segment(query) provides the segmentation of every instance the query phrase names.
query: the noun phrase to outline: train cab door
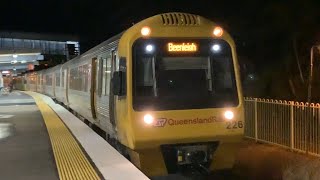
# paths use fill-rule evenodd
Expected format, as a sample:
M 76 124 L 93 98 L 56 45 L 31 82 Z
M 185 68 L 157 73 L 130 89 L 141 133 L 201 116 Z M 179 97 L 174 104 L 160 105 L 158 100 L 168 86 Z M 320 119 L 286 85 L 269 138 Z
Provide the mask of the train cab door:
M 110 83 L 110 91 L 109 102 L 109 106 L 110 120 L 114 127 L 116 126 L 116 97 L 113 93 L 112 88 L 113 90 L 113 86 L 111 82 Z M 114 72 L 118 69 L 116 67 L 117 63 L 116 61 L 117 57 L 117 53 L 116 49 L 111 52 L 111 71 L 110 75 L 111 77 L 110 79 L 112 80 Z
M 97 62 L 97 58 L 95 57 L 96 58 L 92 58 L 91 63 L 92 66 L 91 71 L 91 80 L 90 97 L 90 104 L 92 116 L 95 120 L 97 118 L 96 111 L 96 94 L 97 76 L 97 67 L 98 63 Z

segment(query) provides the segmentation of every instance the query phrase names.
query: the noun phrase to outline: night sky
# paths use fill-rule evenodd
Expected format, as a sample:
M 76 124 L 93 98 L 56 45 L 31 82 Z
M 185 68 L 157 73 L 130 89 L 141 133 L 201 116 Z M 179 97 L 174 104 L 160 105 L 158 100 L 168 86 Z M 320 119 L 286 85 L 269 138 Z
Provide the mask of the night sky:
M 276 39 L 284 33 L 290 28 L 301 28 L 295 26 L 293 22 L 286 22 L 295 20 L 307 22 L 316 15 L 319 19 L 319 13 L 316 8 L 320 6 L 320 2 L 305 0 L 291 1 L 291 3 L 286 3 L 274 0 L 275 1 L 244 0 L 246 1 L 224 1 L 204 0 L 200 1 L 180 0 L 171 1 L 141 0 L 123 1 L 95 0 L 38 0 L 1 0 L 0 23 L 0 30 L 28 31 L 35 32 L 53 32 L 71 34 L 77 34 L 83 42 L 86 49 L 131 26 L 132 24 L 150 16 L 160 13 L 174 11 L 187 12 L 201 15 L 219 23 L 231 33 L 236 38 L 238 45 L 255 44 L 259 43 L 255 36 L 259 36 L 260 40 L 268 39 L 272 36 Z M 302 22 L 297 22 L 296 26 L 299 26 Z
M 234 38 L 236 42 L 240 61 L 245 62 L 254 66 L 254 70 L 262 74 L 270 69 L 278 69 L 277 71 L 283 71 L 294 76 L 297 70 L 295 57 L 299 57 L 304 74 L 307 74 L 308 61 L 311 46 L 320 41 L 320 0 L 299 0 L 287 1 L 275 0 L 264 1 L 256 0 L 230 1 L 222 0 L 218 1 L 212 0 L 173 0 L 169 1 L 161 0 L 134 0 L 130 1 L 88 0 L 1 0 L 0 21 L 0 30 L 5 31 L 15 31 L 53 33 L 60 33 L 77 35 L 81 41 L 82 52 L 92 47 L 131 26 L 135 23 L 145 18 L 161 13 L 176 11 L 197 14 L 213 20 L 227 30 Z

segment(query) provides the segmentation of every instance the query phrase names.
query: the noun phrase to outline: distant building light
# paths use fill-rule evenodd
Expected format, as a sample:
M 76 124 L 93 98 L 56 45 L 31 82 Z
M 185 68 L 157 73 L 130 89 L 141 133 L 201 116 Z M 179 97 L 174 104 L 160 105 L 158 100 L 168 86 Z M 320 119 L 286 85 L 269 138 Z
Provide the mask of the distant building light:
M 70 44 L 78 44 L 78 42 L 74 41 L 68 41 L 65 43 Z
M 249 74 L 248 76 L 252 81 L 255 77 L 254 74 Z

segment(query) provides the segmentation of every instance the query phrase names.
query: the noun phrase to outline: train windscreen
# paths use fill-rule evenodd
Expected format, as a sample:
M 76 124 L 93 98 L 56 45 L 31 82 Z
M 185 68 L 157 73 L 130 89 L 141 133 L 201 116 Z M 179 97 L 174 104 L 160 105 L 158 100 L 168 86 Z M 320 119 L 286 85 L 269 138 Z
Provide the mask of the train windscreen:
M 221 107 L 233 107 L 238 105 L 238 97 L 232 56 L 231 49 L 228 43 L 222 40 L 212 39 L 184 39 L 174 40 L 162 39 L 139 39 L 134 43 L 133 50 L 133 108 L 138 111 L 145 110 L 167 110 L 190 109 L 216 108 Z

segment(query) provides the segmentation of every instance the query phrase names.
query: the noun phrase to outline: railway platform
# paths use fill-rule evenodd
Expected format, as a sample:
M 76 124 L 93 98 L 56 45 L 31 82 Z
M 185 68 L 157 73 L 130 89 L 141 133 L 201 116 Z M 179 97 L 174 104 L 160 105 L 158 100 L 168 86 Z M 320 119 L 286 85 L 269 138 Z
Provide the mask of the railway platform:
M 126 179 L 149 179 L 146 176 L 121 155 L 101 137 L 81 121 L 63 107 L 53 102 L 51 98 L 37 93 L 15 91 L 8 94 L 0 95 L 0 169 L 1 179 L 9 179 L 13 180 L 20 179 L 41 180 L 45 179 L 52 180 L 58 179 L 65 180 L 84 180 L 88 179 L 92 180 L 105 179 L 115 180 Z

